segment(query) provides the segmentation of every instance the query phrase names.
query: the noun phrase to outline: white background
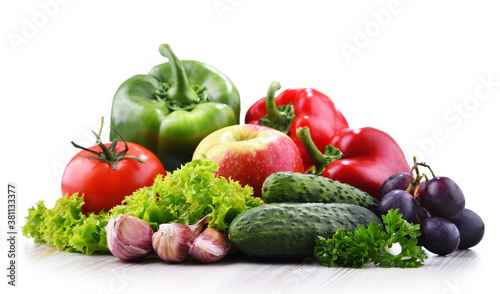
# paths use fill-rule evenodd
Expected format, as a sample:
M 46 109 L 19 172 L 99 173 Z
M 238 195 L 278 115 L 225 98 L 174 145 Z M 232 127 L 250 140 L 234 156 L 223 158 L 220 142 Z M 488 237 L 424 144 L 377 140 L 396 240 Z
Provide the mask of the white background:
M 158 52 L 158 45 L 169 43 L 179 58 L 202 61 L 215 67 L 230 77 L 240 92 L 242 103 L 241 121 L 252 103 L 265 95 L 270 82 L 277 81 L 285 88 L 312 87 L 331 97 L 353 128 L 371 126 L 386 131 L 398 141 L 410 163 L 414 155 L 430 164 L 436 173 L 454 179 L 465 193 L 468 207 L 482 215 L 487 227 L 485 239 L 475 249 L 482 258 L 497 258 L 487 250 L 498 243 L 496 229 L 499 192 L 497 186 L 499 177 L 500 43 L 500 4 L 494 1 L 271 1 L 220 0 L 188 1 L 73 1 L 40 0 L 36 1 L 1 1 L 0 8 L 1 137 L 0 154 L 1 185 L 5 200 L 7 181 L 18 186 L 18 222 L 22 224 L 28 208 L 42 198 L 50 207 L 60 195 L 60 181 L 64 166 L 76 152 L 70 144 L 71 140 L 87 146 L 93 143 L 92 130 L 98 131 L 101 115 L 108 122 L 114 93 L 121 83 L 134 74 L 147 73 L 151 67 L 166 61 Z M 6 201 L 0 201 L 0 220 L 2 231 L 0 269 L 6 264 Z M 4 273 L 0 270 L 0 284 L 5 285 Z M 23 270 L 28 264 L 20 264 L 20 278 Z M 24 276 L 19 283 L 26 284 L 28 279 Z

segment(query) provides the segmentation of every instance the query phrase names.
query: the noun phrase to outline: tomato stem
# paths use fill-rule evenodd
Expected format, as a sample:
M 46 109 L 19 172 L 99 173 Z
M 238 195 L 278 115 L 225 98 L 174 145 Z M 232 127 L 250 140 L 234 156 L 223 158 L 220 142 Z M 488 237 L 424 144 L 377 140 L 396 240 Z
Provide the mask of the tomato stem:
M 93 131 L 92 132 L 96 137 L 96 144 L 103 152 L 98 152 L 84 147 L 77 144 L 72 141 L 71 140 L 71 144 L 76 148 L 84 150 L 93 154 L 98 157 L 87 156 L 88 159 L 102 161 L 110 164 L 113 170 L 117 170 L 116 169 L 117 162 L 123 159 L 132 159 L 137 161 L 141 163 L 145 163 L 144 161 L 134 156 L 125 154 L 129 151 L 127 143 L 121 135 L 117 131 L 112 128 L 109 128 L 116 133 L 124 143 L 125 149 L 118 153 L 116 151 L 116 147 L 118 140 L 116 139 L 112 141 L 109 147 L 102 143 L 100 136 L 102 130 L 103 122 L 103 117 L 101 121 L 101 126 L 100 130 L 98 134 Z
M 104 122 L 104 118 L 102 115 L 101 120 L 101 122 L 98 135 L 97 136 L 96 145 L 100 143 L 101 142 L 100 137 L 101 135 Z

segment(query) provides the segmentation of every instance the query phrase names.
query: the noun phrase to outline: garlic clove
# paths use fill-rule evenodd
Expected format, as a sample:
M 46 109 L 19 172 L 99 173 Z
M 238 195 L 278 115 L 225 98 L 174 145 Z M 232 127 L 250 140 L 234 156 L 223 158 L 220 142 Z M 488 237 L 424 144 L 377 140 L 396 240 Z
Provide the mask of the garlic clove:
M 158 231 L 153 234 L 152 239 L 153 248 L 159 257 L 165 261 L 171 263 L 176 263 L 184 261 L 188 255 L 189 247 L 192 242 L 200 233 L 203 227 L 208 220 L 208 215 L 193 225 L 188 225 L 177 223 L 161 224 Z
M 195 234 L 197 236 L 201 233 L 204 225 L 209 221 L 210 217 L 210 215 L 208 215 L 204 217 L 195 224 L 191 225 L 188 225 L 188 226 Z
M 186 225 L 178 223 L 173 223 L 169 224 L 163 224 L 159 226 L 159 230 L 153 234 L 152 241 L 154 250 L 160 258 L 167 262 L 174 263 L 184 261 L 187 257 L 187 253 L 189 249 L 188 242 L 191 242 L 196 236 L 194 232 Z
M 224 234 L 213 227 L 208 227 L 197 237 L 193 241 L 188 253 L 192 258 L 200 262 L 205 263 L 209 263 L 217 261 L 223 258 L 228 252 L 230 248 L 230 244 Z
M 153 230 L 147 222 L 134 216 L 120 214 L 110 219 L 106 227 L 107 243 L 109 249 L 114 256 L 126 261 L 132 261 L 140 259 L 147 256 L 153 252 L 151 239 L 153 234 Z

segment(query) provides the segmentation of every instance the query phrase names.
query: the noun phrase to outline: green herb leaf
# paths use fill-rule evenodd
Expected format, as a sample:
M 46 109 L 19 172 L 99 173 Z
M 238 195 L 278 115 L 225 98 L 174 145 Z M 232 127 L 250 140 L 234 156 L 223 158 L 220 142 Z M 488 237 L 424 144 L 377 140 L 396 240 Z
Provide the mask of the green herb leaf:
M 363 268 L 367 262 L 373 261 L 375 265 L 383 267 L 398 267 L 402 268 L 413 267 L 418 267 L 423 265 L 423 261 L 427 258 L 422 247 L 417 245 L 417 238 L 420 234 L 420 228 L 418 224 L 412 224 L 403 219 L 397 208 L 396 210 L 389 210 L 387 214 L 381 217 L 384 223 L 385 232 L 382 228 L 382 224 L 370 223 L 368 227 L 362 226 L 357 228 L 352 232 L 339 229 L 329 240 L 319 236 L 316 239 L 316 243 L 314 252 L 317 260 L 320 264 L 331 267 L 335 264 L 345 267 Z M 388 249 L 395 244 L 401 245 L 401 252 L 397 254 L 390 253 Z

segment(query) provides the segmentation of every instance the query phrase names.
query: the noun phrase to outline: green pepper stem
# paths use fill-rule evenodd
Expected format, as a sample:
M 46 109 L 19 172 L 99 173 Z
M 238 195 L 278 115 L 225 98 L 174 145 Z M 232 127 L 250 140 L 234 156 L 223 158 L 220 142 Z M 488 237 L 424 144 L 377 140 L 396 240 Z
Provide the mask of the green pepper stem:
M 186 106 L 195 103 L 199 100 L 198 96 L 196 92 L 190 84 L 186 73 L 181 61 L 177 57 L 173 52 L 172 48 L 167 44 L 162 44 L 159 48 L 159 52 L 168 59 L 171 66 L 174 78 L 174 82 L 172 86 L 168 89 L 167 94 L 169 99 L 177 101 L 182 105 Z
M 309 127 L 301 127 L 296 132 L 296 136 L 301 142 L 314 165 L 309 172 L 318 175 L 323 174 L 324 170 L 333 162 L 344 157 L 341 151 L 335 147 L 331 145 L 327 145 L 325 148 L 325 154 L 322 153 L 316 146 L 312 140 Z

